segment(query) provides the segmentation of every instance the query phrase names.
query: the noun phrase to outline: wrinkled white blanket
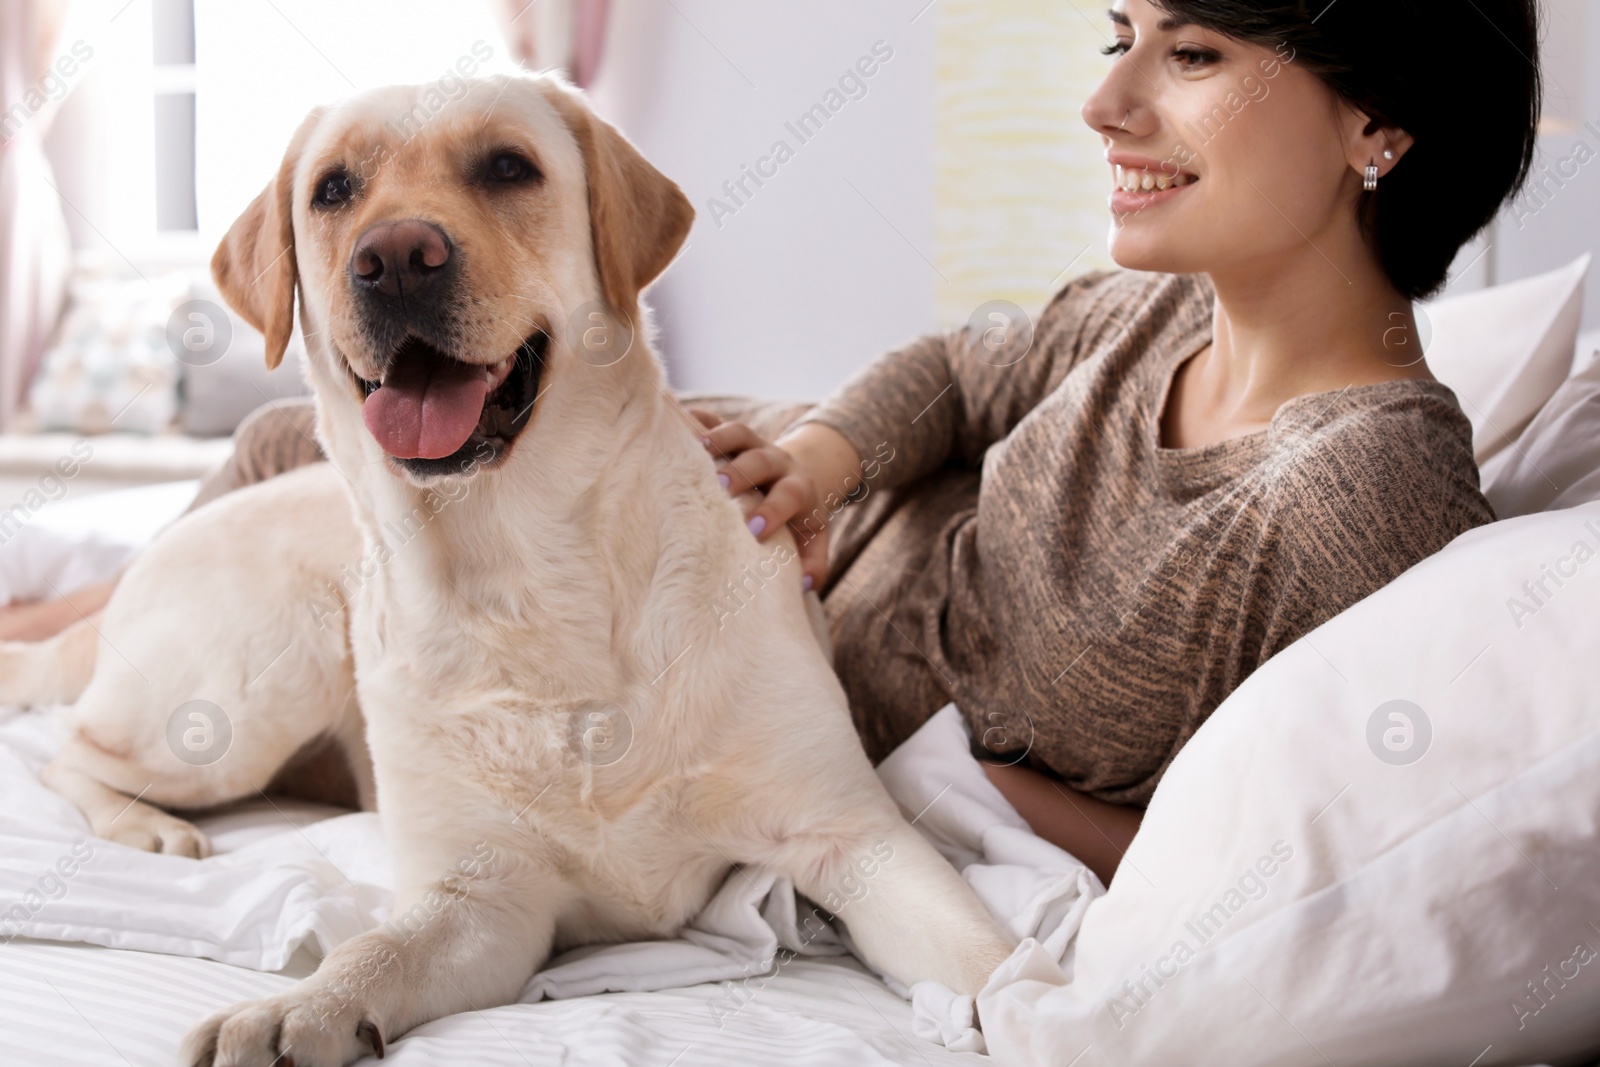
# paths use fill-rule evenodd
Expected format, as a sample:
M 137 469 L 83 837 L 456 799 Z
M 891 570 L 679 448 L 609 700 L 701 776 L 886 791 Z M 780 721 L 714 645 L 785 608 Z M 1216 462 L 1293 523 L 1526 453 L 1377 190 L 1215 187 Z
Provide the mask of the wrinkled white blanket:
M 376 816 L 262 801 L 202 821 L 219 853 L 203 861 L 148 854 L 91 838 L 77 809 L 39 784 L 36 774 L 55 747 L 53 722 L 45 712 L 0 711 L 0 942 L 19 936 L 202 957 L 259 970 L 279 970 L 303 943 L 325 954 L 340 942 L 385 921 L 391 896 L 388 856 Z M 1034 937 L 1055 959 L 1063 959 L 1089 902 L 1104 891 L 1096 878 L 1070 855 L 1034 836 L 989 782 L 970 754 L 965 725 L 953 706 L 945 708 L 880 767 L 880 775 L 908 817 L 962 872 L 988 907 L 1018 940 Z M 557 958 L 531 980 L 520 999 L 566 998 L 608 991 L 650 991 L 710 982 L 728 982 L 724 1011 L 734 1013 L 795 954 L 826 955 L 845 951 L 829 934 L 801 943 L 795 917 L 811 912 L 786 880 L 756 869 L 736 869 L 692 925 L 676 940 L 579 949 Z M 972 1028 L 973 1000 L 925 982 L 911 991 L 917 1034 L 958 1051 L 982 1051 L 982 1035 Z

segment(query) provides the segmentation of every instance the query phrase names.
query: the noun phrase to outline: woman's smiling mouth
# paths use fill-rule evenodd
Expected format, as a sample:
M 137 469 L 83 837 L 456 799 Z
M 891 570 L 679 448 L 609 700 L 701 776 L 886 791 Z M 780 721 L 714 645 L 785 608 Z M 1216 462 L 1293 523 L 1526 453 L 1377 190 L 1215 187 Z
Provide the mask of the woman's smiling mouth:
M 1160 159 L 1108 146 L 1104 157 L 1112 169 L 1113 191 L 1108 204 L 1117 215 L 1128 215 L 1165 202 L 1179 195 L 1190 186 L 1201 180 L 1193 171 L 1184 169 L 1174 158 Z
M 1110 199 L 1110 207 L 1118 214 L 1130 214 L 1165 202 L 1177 196 L 1200 180 L 1197 175 L 1174 168 L 1171 163 L 1152 168 L 1113 162 L 1114 189 Z

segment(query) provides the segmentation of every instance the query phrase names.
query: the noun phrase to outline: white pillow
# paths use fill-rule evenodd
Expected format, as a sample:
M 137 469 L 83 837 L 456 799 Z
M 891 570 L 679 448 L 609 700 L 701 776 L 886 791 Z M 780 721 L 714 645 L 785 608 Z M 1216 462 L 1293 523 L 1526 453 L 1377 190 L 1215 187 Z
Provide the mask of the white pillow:
M 1500 518 L 1571 507 L 1600 499 L 1600 359 L 1594 359 L 1563 383 L 1512 446 L 1502 450 L 1481 469 L 1482 489 Z
M 1569 375 L 1582 314 L 1582 293 L 1591 255 L 1585 254 L 1566 266 L 1552 272 L 1419 306 L 1432 330 L 1424 345 L 1428 362 L 1438 379 L 1455 391 L 1474 429 L 1474 454 L 1481 465 L 1515 438 Z
M 1593 661 L 1600 642 L 1600 504 L 1495 523 L 1472 531 L 1270 660 L 1225 701 L 1174 759 L 1107 894 L 1090 905 L 1065 968 L 1030 941 L 1001 968 L 978 1000 L 985 1033 L 996 1063 L 1266 1066 L 1565 1063 L 1600 1050 L 1600 692 Z

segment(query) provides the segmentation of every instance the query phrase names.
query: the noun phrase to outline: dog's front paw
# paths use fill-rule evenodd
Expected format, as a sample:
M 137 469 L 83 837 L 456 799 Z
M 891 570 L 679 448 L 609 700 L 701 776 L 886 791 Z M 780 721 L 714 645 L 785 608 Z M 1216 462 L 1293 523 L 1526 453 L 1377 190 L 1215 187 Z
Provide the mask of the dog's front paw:
M 317 991 L 307 982 L 278 997 L 238 1004 L 209 1018 L 191 1030 L 184 1040 L 180 1062 L 191 1067 L 341 1067 L 371 1053 L 382 1059 L 386 1047 L 379 1024 L 358 1006 L 325 990 Z

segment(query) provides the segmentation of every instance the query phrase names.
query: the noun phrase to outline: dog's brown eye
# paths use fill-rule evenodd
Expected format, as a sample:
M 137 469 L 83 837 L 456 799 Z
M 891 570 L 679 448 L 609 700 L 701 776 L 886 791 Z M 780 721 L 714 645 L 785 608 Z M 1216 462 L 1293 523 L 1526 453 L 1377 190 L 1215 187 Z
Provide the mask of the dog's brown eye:
M 489 160 L 487 171 L 489 178 L 498 182 L 518 182 L 530 179 L 537 175 L 537 171 L 529 161 L 515 153 L 503 152 L 495 155 Z
M 322 207 L 330 207 L 340 205 L 352 197 L 352 187 L 349 175 L 341 171 L 328 174 L 318 184 L 313 200 L 314 205 Z

